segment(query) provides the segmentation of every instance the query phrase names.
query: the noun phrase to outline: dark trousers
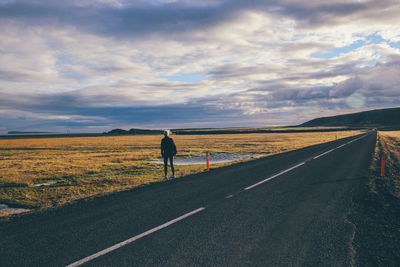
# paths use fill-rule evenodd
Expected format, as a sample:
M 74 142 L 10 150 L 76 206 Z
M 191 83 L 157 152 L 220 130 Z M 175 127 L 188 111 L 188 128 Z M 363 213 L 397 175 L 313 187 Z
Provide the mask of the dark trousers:
M 174 170 L 173 159 L 173 155 L 164 155 L 164 172 L 166 176 L 167 174 L 168 159 L 169 159 L 172 172 L 172 175 L 174 175 Z

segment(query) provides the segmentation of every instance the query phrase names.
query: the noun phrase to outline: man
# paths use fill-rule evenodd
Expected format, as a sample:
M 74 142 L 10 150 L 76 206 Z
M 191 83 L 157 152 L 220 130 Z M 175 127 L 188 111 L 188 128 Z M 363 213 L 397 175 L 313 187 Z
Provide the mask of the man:
M 164 178 L 166 179 L 168 178 L 167 173 L 168 160 L 169 158 L 172 174 L 171 178 L 175 178 L 174 173 L 173 157 L 176 155 L 177 151 L 176 146 L 172 138 L 169 137 L 170 133 L 170 131 L 165 129 L 164 133 L 164 137 L 161 142 L 161 154 L 164 160 L 164 171 L 165 175 Z

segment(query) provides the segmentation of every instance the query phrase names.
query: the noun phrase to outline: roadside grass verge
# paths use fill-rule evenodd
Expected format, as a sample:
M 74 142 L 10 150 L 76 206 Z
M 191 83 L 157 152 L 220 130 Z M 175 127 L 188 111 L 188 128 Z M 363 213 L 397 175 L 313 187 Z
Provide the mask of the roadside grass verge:
M 355 212 L 351 215 L 351 219 L 356 227 L 356 231 L 353 244 L 356 251 L 356 266 L 399 266 L 400 258 L 400 131 L 396 132 L 379 132 L 373 160 L 370 167 L 370 178 L 366 186 L 361 198 L 355 201 Z M 383 155 L 385 158 L 385 177 L 380 177 L 381 159 Z
M 152 183 L 163 181 L 163 166 L 153 163 L 160 155 L 160 144 L 162 136 L 156 135 L 129 136 L 77 137 L 16 139 L 0 140 L 0 204 L 33 209 L 53 207 L 69 203 L 75 200 L 128 189 Z M 248 134 L 201 135 L 173 135 L 178 151 L 178 157 L 188 157 L 198 155 L 208 151 L 212 153 L 218 152 L 271 155 L 362 133 L 358 131 L 339 131 L 335 132 L 270 133 Z M 176 174 L 178 178 L 184 176 L 205 171 L 205 165 L 176 166 Z M 211 168 L 215 168 L 232 164 L 232 163 L 212 164 Z

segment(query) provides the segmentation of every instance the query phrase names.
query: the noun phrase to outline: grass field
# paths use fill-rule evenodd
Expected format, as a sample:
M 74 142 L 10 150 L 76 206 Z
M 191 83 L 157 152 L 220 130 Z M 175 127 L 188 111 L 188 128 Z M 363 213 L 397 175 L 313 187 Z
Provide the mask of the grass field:
M 371 193 L 379 194 L 377 187 L 382 186 L 385 191 L 394 197 L 400 198 L 400 131 L 389 131 L 387 132 L 379 132 L 374 161 L 372 167 L 373 172 L 376 174 L 370 181 Z M 380 160 L 383 155 L 385 158 L 385 176 L 380 178 Z
M 146 135 L 140 136 L 52 138 L 12 139 L 0 140 L 0 204 L 4 204 L 34 208 L 44 208 L 58 206 L 81 198 L 85 198 L 101 194 L 123 190 L 163 180 L 163 167 L 151 162 L 160 156 L 160 143 L 162 136 Z M 272 133 L 254 134 L 197 135 L 179 135 L 173 136 L 178 149 L 178 157 L 186 157 L 207 152 L 220 152 L 270 155 L 354 135 L 360 131 L 339 131 L 337 132 Z M 204 171 L 205 165 L 192 165 L 190 166 L 176 166 L 176 173 L 178 178 L 186 175 Z M 225 163 L 211 166 L 216 167 L 228 165 Z M 49 184 L 40 186 L 38 184 Z M 8 215 L 3 212 L 1 215 Z

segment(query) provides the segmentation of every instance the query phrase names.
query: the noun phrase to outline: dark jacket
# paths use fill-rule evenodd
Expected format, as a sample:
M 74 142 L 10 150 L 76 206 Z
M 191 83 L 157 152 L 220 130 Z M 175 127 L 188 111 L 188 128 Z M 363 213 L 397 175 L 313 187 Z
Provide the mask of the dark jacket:
M 166 136 L 162 139 L 161 144 L 161 153 L 163 157 L 166 156 L 175 156 L 177 152 L 176 146 L 172 138 Z

